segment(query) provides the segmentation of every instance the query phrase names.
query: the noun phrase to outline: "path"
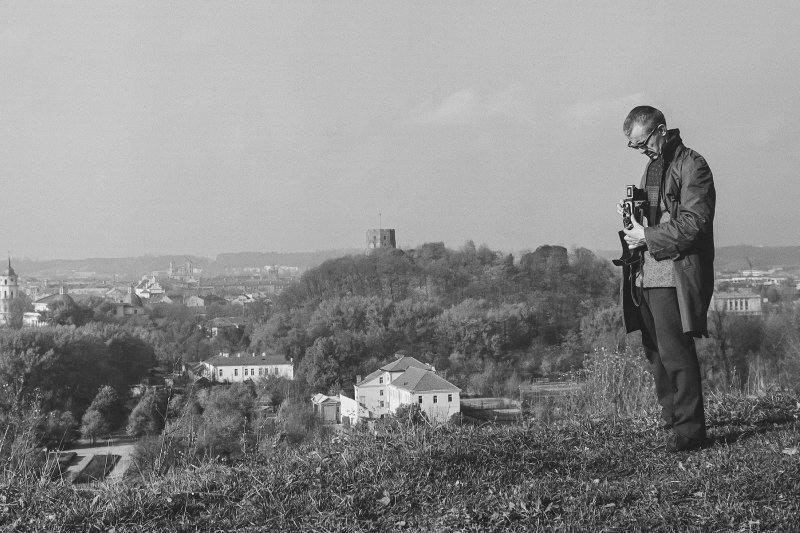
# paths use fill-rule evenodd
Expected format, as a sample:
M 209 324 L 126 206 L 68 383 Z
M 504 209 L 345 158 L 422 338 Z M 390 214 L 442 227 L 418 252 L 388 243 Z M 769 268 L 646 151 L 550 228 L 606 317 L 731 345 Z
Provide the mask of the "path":
M 89 462 L 94 455 L 117 455 L 121 457 L 112 471 L 106 478 L 107 481 L 113 482 L 121 480 L 125 472 L 130 465 L 135 442 L 123 442 L 110 440 L 103 444 L 99 444 L 92 446 L 80 447 L 62 450 L 64 452 L 76 452 L 77 456 L 71 465 L 68 467 L 66 475 L 71 479 L 75 477 Z

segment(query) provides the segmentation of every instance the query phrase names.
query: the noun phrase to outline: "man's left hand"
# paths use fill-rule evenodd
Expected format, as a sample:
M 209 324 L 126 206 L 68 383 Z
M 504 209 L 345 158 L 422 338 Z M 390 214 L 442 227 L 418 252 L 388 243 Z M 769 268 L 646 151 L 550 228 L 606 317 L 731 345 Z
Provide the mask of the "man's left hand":
M 631 218 L 632 229 L 622 228 L 625 234 L 624 238 L 630 250 L 632 250 L 646 246 L 644 231 L 644 227 L 636 221 L 634 217 Z

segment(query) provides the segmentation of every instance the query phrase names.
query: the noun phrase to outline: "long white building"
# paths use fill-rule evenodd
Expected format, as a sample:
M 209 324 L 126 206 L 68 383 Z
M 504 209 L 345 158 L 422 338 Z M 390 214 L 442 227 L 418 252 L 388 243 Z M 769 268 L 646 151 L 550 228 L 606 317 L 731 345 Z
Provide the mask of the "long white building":
M 241 382 L 249 380 L 255 381 L 260 378 L 265 378 L 272 375 L 293 380 L 294 374 L 293 362 L 281 355 L 261 353 L 263 354 L 237 353 L 233 354 L 221 352 L 220 354 L 202 362 L 206 372 L 206 377 L 213 382 Z

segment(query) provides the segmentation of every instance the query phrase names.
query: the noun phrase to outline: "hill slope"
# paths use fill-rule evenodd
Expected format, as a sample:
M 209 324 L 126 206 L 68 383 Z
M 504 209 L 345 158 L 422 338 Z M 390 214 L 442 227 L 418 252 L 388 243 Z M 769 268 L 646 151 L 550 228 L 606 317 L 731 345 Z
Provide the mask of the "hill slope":
M 270 450 L 231 465 L 214 461 L 157 478 L 76 490 L 60 486 L 2 487 L 5 502 L 0 524 L 20 530 L 64 530 L 274 531 L 609 531 L 793 531 L 800 522 L 800 427 L 797 420 L 800 409 L 797 397 L 776 396 L 753 399 L 712 396 L 708 403 L 709 423 L 717 444 L 703 451 L 668 455 L 657 448 L 663 437 L 655 416 L 636 419 L 601 417 L 507 427 L 497 426 L 392 426 L 377 433 L 365 430 L 320 438 L 313 444 Z

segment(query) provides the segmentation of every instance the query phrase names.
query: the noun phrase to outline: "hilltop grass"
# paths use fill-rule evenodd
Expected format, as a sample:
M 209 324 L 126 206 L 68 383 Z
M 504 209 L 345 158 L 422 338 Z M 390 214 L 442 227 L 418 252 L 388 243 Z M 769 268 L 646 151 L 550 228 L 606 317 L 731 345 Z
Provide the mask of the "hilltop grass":
M 377 432 L 363 430 L 320 438 L 298 446 L 282 445 L 268 453 L 251 454 L 231 464 L 211 460 L 161 476 L 82 488 L 43 483 L 3 487 L 0 496 L 0 526 L 19 531 L 257 531 L 696 531 L 795 531 L 800 520 L 800 426 L 798 397 L 778 394 L 755 398 L 713 395 L 707 399 L 710 432 L 717 442 L 712 448 L 693 453 L 665 454 L 659 447 L 664 434 L 659 430 L 657 417 L 577 416 L 547 424 L 528 422 L 518 426 L 406 426 L 393 423 Z

